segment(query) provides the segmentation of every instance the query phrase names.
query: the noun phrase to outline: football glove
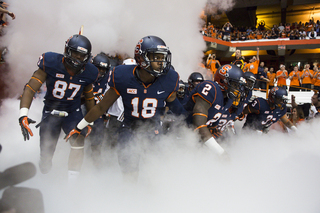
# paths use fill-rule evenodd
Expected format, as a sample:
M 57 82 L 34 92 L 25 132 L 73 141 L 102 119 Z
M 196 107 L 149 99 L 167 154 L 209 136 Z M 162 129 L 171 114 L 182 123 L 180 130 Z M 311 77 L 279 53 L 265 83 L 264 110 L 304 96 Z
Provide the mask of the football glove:
M 95 100 L 98 100 L 99 103 L 103 98 L 104 94 L 100 93 L 97 94 L 93 96 L 97 99 Z
M 78 129 L 80 128 L 75 127 L 75 128 L 71 130 L 68 134 L 69 135 L 66 135 L 64 139 L 66 140 L 66 143 L 71 137 L 75 139 L 80 135 L 83 130 Z M 85 137 L 89 137 L 88 136 L 91 132 L 92 131 L 92 127 L 89 125 L 85 128 L 87 128 L 87 131 Z
M 34 123 L 35 123 L 37 122 L 31 119 L 26 116 L 21 116 L 19 119 L 19 123 L 21 128 L 22 134 L 24 138 L 24 141 L 29 140 L 29 133 L 31 137 L 32 135 L 33 137 L 33 134 L 29 126 L 29 124 Z

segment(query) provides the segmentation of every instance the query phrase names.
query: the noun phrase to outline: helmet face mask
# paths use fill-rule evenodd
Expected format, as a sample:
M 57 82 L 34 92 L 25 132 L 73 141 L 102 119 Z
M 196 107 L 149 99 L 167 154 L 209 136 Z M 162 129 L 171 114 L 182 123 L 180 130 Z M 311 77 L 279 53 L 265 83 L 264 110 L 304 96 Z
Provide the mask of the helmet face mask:
M 177 97 L 179 98 L 183 98 L 185 95 L 185 84 L 183 83 L 179 83 L 179 88 L 177 92 Z
M 80 72 L 80 73 L 83 71 L 81 71 L 88 62 L 91 56 L 91 44 L 89 40 L 84 36 L 80 35 L 73 35 L 73 36 L 69 38 L 66 42 L 65 47 L 64 56 L 66 64 L 73 70 L 74 70 L 76 74 Z
M 161 38 L 154 36 L 146 36 L 139 41 L 135 48 L 135 59 L 137 63 L 141 68 L 145 70 L 152 75 L 156 77 L 167 74 L 170 68 L 171 64 L 171 53 L 169 49 Z
M 244 73 L 244 77 L 246 81 L 245 89 L 246 88 L 248 90 L 253 90 L 255 83 L 256 79 L 253 73 L 251 72 L 246 72 Z
M 188 79 L 189 89 L 190 90 L 194 89 L 198 84 L 204 81 L 204 78 L 202 74 L 198 72 L 193 72 L 189 77 Z
M 227 97 L 233 100 L 233 106 L 237 107 L 240 103 L 241 99 L 243 96 L 244 91 L 245 83 L 244 79 L 238 80 L 240 81 L 236 80 L 230 79 L 228 85 L 229 83 L 229 86 L 227 92 Z
M 99 71 L 99 79 L 104 77 L 107 71 L 109 71 L 110 67 L 111 66 L 110 61 L 107 55 L 103 53 L 100 53 L 96 55 L 96 56 L 92 58 L 91 63 L 97 67 Z

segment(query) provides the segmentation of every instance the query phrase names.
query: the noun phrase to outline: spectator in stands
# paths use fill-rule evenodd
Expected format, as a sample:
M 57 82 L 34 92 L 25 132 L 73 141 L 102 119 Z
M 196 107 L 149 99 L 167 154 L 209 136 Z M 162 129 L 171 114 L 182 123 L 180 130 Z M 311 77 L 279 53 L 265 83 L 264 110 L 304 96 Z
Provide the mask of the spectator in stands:
M 233 26 L 232 26 L 230 22 L 226 22 L 228 23 L 225 23 L 222 29 L 223 33 L 223 40 L 226 41 L 230 41 L 230 35 L 232 31 Z
M 263 34 L 262 31 L 258 30 L 256 34 L 256 39 L 259 40 L 263 38 Z
M 272 28 L 271 33 L 271 37 L 270 35 L 269 39 L 277 39 L 279 36 L 279 32 L 277 28 Z
M 301 40 L 306 39 L 307 35 L 307 34 L 304 27 L 301 27 L 299 31 L 301 32 L 299 32 L 300 34 L 300 38 Z
M 268 30 L 264 32 L 263 35 L 263 39 L 269 39 L 270 35 L 271 37 L 271 32 Z
M 311 99 L 311 104 L 312 104 L 309 110 L 309 119 L 311 119 L 317 117 L 319 118 L 320 112 L 320 93 L 318 92 L 319 93 L 314 93 L 314 94 Z
M 221 65 L 219 61 L 219 60 L 216 59 L 216 55 L 213 53 L 214 54 L 210 54 L 207 59 L 206 63 L 206 67 L 212 71 L 212 72 L 213 77 L 216 71 Z
M 317 32 L 315 31 L 314 30 L 313 26 L 311 30 L 308 34 L 309 39 L 316 39 L 317 35 Z
M 208 36 L 208 31 L 207 26 L 205 23 L 204 26 L 203 26 L 201 31 L 200 31 L 202 35 L 207 36 Z
M 313 77 L 314 83 L 313 81 L 314 85 L 314 90 L 318 90 L 316 91 L 320 92 L 320 75 L 319 68 L 316 66 L 314 66 L 313 70 L 314 74 Z
M 298 70 L 298 66 L 295 66 L 293 70 L 294 71 L 291 71 L 289 75 L 290 85 L 289 91 L 300 91 L 300 71 Z
M 307 33 L 311 32 L 311 30 L 314 26 L 314 20 L 312 16 L 312 19 L 309 20 L 309 22 L 306 22 L 305 27 L 305 29 Z
M 248 39 L 251 40 L 255 40 L 256 39 L 256 35 L 254 31 L 250 32 L 250 34 L 248 35 Z
M 278 29 L 279 33 L 280 31 L 284 31 L 285 27 L 284 27 L 283 23 L 279 23 Z
M 252 57 L 252 59 L 250 59 L 248 64 L 246 64 L 243 70 L 244 72 L 248 72 L 249 71 L 253 73 L 255 76 L 257 80 L 258 78 L 258 67 L 260 62 L 259 55 L 259 47 L 257 47 L 257 55 Z M 255 88 L 257 88 L 256 85 Z
M 247 36 L 246 32 L 242 32 L 239 38 L 240 41 L 244 41 L 247 40 Z
M 251 27 L 246 27 L 246 34 L 249 35 L 250 35 L 250 34 L 252 31 Z
M 260 62 L 260 64 L 258 68 L 258 72 L 256 78 L 257 80 L 255 84 L 255 88 L 257 88 L 257 89 L 261 88 L 261 83 L 263 83 L 259 80 L 261 80 L 260 77 L 263 73 L 264 71 L 264 62 Z
M 279 31 L 279 37 L 282 38 L 286 38 L 287 36 L 287 32 L 286 34 L 285 30 L 281 30 L 283 31 Z
M 276 73 L 274 72 L 274 68 L 272 67 L 271 66 L 268 73 L 267 71 L 267 77 L 269 80 L 269 89 L 272 89 L 273 88 L 275 83 L 276 83 L 276 79 L 275 76 L 276 78 Z
M 316 23 L 314 28 L 317 33 L 318 36 L 320 33 L 319 29 L 320 31 L 320 27 L 319 20 L 317 20 L 317 23 Z
M 296 39 L 295 36 L 295 31 L 293 30 L 291 30 L 288 35 L 289 39 L 291 40 L 295 40 Z
M 266 92 L 266 83 L 270 81 L 269 80 L 267 77 L 268 67 L 264 67 L 264 70 L 260 73 L 259 77 L 260 75 L 260 87 L 262 92 Z
M 242 53 L 240 49 L 237 49 L 235 52 L 235 60 L 232 62 L 230 63 L 235 65 L 237 66 L 243 70 L 245 66 L 246 63 L 244 57 L 243 58 Z
M 285 30 L 286 33 L 289 34 L 291 30 L 290 23 L 286 23 Z
M 292 106 L 291 113 L 289 116 L 289 120 L 293 123 L 293 125 L 297 126 L 298 123 L 299 125 L 299 123 L 304 121 L 305 119 L 304 113 L 301 107 L 297 106 L 293 107 Z
M 217 39 L 218 39 L 222 40 L 223 36 L 223 32 L 221 30 L 219 33 L 218 31 Z
M 276 73 L 277 85 L 279 87 L 284 87 L 282 88 L 287 89 L 286 82 L 287 77 L 288 79 L 288 73 L 286 69 L 285 71 L 285 65 L 281 64 L 280 67 L 280 71 L 279 69 Z
M 208 36 L 212 37 L 212 36 L 214 32 L 214 26 L 210 23 L 212 22 L 208 22 L 207 30 L 208 34 Z
M 308 91 L 308 89 L 310 90 L 311 88 L 313 75 L 313 71 L 311 70 L 310 69 L 310 64 L 306 63 L 308 64 L 305 64 L 305 67 L 301 73 L 301 78 L 300 76 L 301 83 L 303 88 L 309 88 L 307 89 L 303 89 L 304 91 Z

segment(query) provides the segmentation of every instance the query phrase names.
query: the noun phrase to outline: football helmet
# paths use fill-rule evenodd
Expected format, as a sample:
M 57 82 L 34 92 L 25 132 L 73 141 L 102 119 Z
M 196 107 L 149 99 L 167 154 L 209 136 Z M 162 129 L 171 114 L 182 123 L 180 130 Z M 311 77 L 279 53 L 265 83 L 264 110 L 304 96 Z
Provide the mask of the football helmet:
M 274 107 L 283 108 L 284 104 L 286 104 L 288 99 L 288 94 L 286 90 L 284 88 L 280 87 L 272 87 L 274 88 L 270 89 L 268 96 L 268 100 Z
M 189 89 L 190 90 L 194 89 L 196 85 L 204 81 L 203 75 L 201 73 L 197 72 L 193 72 L 193 74 L 192 72 L 188 79 Z
M 165 43 L 161 38 L 154 36 L 147 36 L 141 39 L 140 39 L 135 48 L 134 55 L 134 57 L 139 67 L 140 67 L 148 72 L 152 75 L 156 77 L 167 74 L 171 66 L 171 53 Z M 158 63 L 162 62 L 162 66 L 156 68 L 152 66 L 151 62 L 158 62 Z M 164 59 L 156 57 L 157 52 L 158 53 L 163 54 Z
M 246 79 L 246 83 L 245 85 L 246 89 L 251 90 L 253 90 L 255 83 L 256 79 L 255 75 L 251 72 L 245 72 L 244 75 L 245 81 Z
M 181 99 L 184 98 L 185 94 L 185 84 L 181 79 L 179 82 L 179 88 L 177 92 L 177 97 Z
M 90 42 L 85 36 L 76 34 L 72 36 L 67 40 L 65 44 L 64 57 L 65 62 L 78 73 L 79 71 L 83 70 L 84 66 L 89 62 L 91 55 L 91 51 L 92 47 Z M 78 54 L 81 56 L 76 58 L 75 55 L 76 55 Z
M 226 64 L 222 66 L 216 71 L 216 72 L 214 76 L 214 81 L 216 81 L 221 89 L 221 90 L 226 92 L 227 93 L 227 97 L 233 100 L 233 104 L 234 106 L 238 106 L 243 95 L 245 88 L 246 83 L 243 72 L 240 68 L 235 65 L 230 64 Z
M 107 55 L 101 52 L 92 58 L 91 63 L 96 66 L 99 70 L 99 78 L 103 78 L 105 75 L 108 70 L 109 72 L 110 66 L 111 66 L 110 61 Z

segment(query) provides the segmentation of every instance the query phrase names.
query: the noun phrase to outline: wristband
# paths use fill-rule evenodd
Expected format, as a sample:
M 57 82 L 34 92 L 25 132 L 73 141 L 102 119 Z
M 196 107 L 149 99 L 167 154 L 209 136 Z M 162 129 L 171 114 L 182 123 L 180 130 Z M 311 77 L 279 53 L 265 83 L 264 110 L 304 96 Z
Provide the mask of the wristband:
M 85 128 L 85 127 L 91 123 L 88 122 L 83 118 L 77 125 L 76 127 L 81 130 Z
M 213 137 L 210 138 L 206 141 L 203 143 L 211 149 L 218 153 L 220 155 L 224 153 L 225 151 L 216 141 Z
M 296 132 L 298 130 L 296 126 L 291 126 L 291 128 L 290 129 Z
M 29 109 L 25 107 L 21 108 L 20 109 L 20 113 L 19 114 L 20 116 L 18 117 L 27 116 L 28 116 L 28 113 Z

